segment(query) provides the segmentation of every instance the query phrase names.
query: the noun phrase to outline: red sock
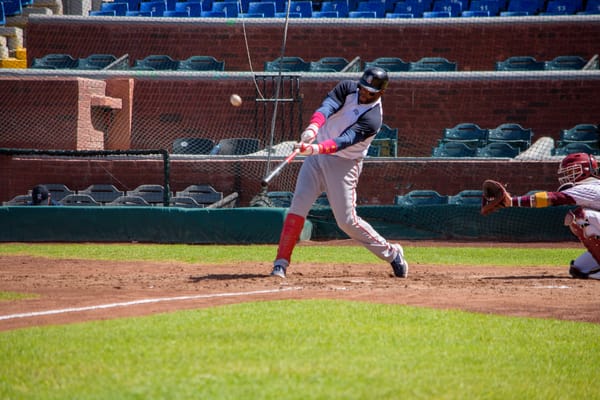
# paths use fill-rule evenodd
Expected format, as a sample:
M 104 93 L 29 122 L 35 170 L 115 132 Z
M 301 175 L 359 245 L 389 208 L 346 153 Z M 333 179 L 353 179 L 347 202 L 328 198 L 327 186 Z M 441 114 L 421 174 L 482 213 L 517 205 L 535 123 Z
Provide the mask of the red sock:
M 299 238 L 304 225 L 305 218 L 295 214 L 288 213 L 285 220 L 280 237 L 277 254 L 277 259 L 284 259 L 290 262 L 292 253 Z

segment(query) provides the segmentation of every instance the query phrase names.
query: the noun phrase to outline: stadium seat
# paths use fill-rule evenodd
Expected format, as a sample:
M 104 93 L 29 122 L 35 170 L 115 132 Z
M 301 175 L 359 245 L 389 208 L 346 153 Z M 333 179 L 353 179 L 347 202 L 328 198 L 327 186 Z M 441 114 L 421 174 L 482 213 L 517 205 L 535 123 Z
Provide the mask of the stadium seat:
M 227 13 L 224 11 L 214 11 L 210 10 L 212 11 L 202 11 L 201 13 L 201 17 L 214 18 L 225 18 L 227 17 Z
M 426 11 L 424 12 L 423 13 L 423 18 L 449 18 L 451 17 L 451 13 L 447 11 Z
M 199 17 L 201 16 L 202 8 L 202 3 L 200 2 L 192 2 L 186 1 L 188 2 L 179 2 L 175 3 L 175 11 L 187 12 L 190 17 Z
M 572 0 L 553 0 L 548 2 L 545 11 L 541 12 L 540 15 L 571 15 L 575 14 L 579 11 L 581 11 L 581 4 L 576 1 Z
M 125 194 L 125 192 L 118 189 L 112 184 L 92 184 L 85 189 L 77 191 L 77 194 L 86 194 L 90 196 L 97 202 L 103 204 L 115 200 L 116 198 Z
M 231 1 L 215 1 L 212 5 L 212 12 L 224 12 L 227 18 L 237 18 L 240 12 L 239 3 Z
M 398 13 L 392 12 L 390 13 L 386 13 L 386 18 L 404 18 L 408 19 L 416 17 L 411 13 Z
M 91 195 L 87 194 L 69 194 L 60 200 L 59 203 L 66 206 L 99 206 L 102 204 L 95 200 Z
M 4 26 L 6 23 L 6 18 L 4 10 L 4 6 L 2 2 L 0 2 L 0 26 Z
M 372 2 L 376 2 L 384 4 L 385 13 L 392 12 L 394 11 L 395 5 L 397 1 L 398 0 L 366 0 L 367 1 Z M 361 1 L 365 1 L 365 0 L 361 0 Z
M 481 11 L 488 12 L 490 16 L 497 16 L 503 8 L 505 1 L 495 0 L 472 0 L 469 7 L 469 11 Z
M 48 190 L 51 195 L 52 199 L 58 202 L 67 196 L 72 194 L 76 194 L 74 190 L 69 189 L 65 184 L 55 183 L 50 183 L 48 184 L 43 184 Z
M 285 191 L 267 191 L 267 196 L 273 207 L 279 207 L 286 208 L 290 207 L 293 196 L 293 192 Z
M 310 62 L 309 70 L 313 72 L 338 72 L 343 70 L 349 63 L 345 58 L 341 57 L 324 57 L 316 61 Z
M 488 143 L 499 142 L 507 143 L 521 151 L 525 150 L 530 147 L 533 135 L 532 129 L 524 128 L 521 125 L 512 123 L 500 124 L 498 127 L 489 130 L 487 139 Z
M 482 200 L 482 194 L 483 194 L 482 190 L 464 190 L 454 195 L 448 196 L 448 204 L 453 205 L 472 205 L 481 206 Z
M 111 202 L 104 204 L 107 206 L 150 206 L 150 204 L 145 200 L 142 197 L 129 195 L 123 195 L 125 196 L 120 196 Z
M 131 197 L 138 197 L 142 199 L 146 202 L 151 205 L 156 204 L 163 204 L 165 191 L 164 186 L 157 184 L 143 184 L 138 186 L 134 189 L 126 192 L 126 196 Z
M 466 157 L 475 157 L 477 149 L 476 147 L 472 147 L 468 145 L 463 142 L 455 141 L 451 141 L 447 142 L 439 143 L 437 147 L 433 148 L 432 153 L 432 157 L 437 158 L 443 158 Z
M 80 58 L 78 64 L 77 68 L 83 70 L 101 70 L 113 63 L 117 60 L 116 56 L 109 54 L 94 54 L 84 58 Z
M 260 140 L 256 138 L 228 138 L 224 139 L 221 139 L 213 149 L 210 154 L 217 155 L 245 155 L 250 154 L 256 152 L 260 149 Z
M 505 17 L 512 17 L 529 16 L 530 14 L 526 11 L 501 11 L 500 14 L 500 16 Z
M 546 61 L 545 66 L 545 70 L 580 70 L 588 63 L 585 59 L 579 56 L 572 56 L 566 55 L 564 56 L 559 56 L 550 61 Z
M 264 67 L 265 71 L 271 71 L 275 72 L 282 71 L 290 72 L 305 71 L 310 71 L 310 62 L 305 62 L 302 58 L 293 56 L 287 56 L 282 58 L 280 57 L 272 61 L 266 61 Z
M 432 0 L 406 0 L 402 2 L 398 0 L 395 4 L 393 12 L 396 13 L 408 13 L 413 14 L 415 18 L 422 18 L 425 11 L 432 11 Z
M 338 12 L 336 11 L 313 11 L 312 14 L 312 18 L 338 18 L 339 16 Z
M 179 66 L 179 61 L 173 60 L 170 56 L 166 55 L 150 55 L 140 60 L 136 60 L 134 65 L 132 69 L 137 70 L 177 70 Z
M 150 16 L 155 17 L 163 16 L 163 15 L 166 10 L 166 1 L 141 1 L 139 9 L 140 14 L 145 14 L 150 13 Z
M 440 57 L 425 57 L 415 62 L 410 63 L 409 71 L 457 71 L 457 63 L 448 61 L 446 58 Z
M 370 145 L 368 155 L 372 157 L 397 157 L 398 128 L 392 128 L 384 123 Z
M 94 10 L 90 10 L 89 12 L 89 16 L 116 16 L 115 12 L 113 11 L 106 11 Z M 1 6 L 1 2 L 0 4 Z
M 34 58 L 32 63 L 31 68 L 38 69 L 74 69 L 78 67 L 79 60 L 75 59 L 70 55 L 66 54 L 49 54 L 41 58 Z
M 2 0 L 2 4 L 4 5 L 4 13 L 5 17 L 8 17 L 20 15 L 23 13 L 21 0 Z
M 210 71 L 224 71 L 225 62 L 216 60 L 213 56 L 203 56 L 197 55 L 199 56 L 192 56 L 184 60 L 180 61 L 178 66 L 178 70 Z
M 289 16 L 289 18 L 302 18 L 302 17 L 301 13 L 297 12 L 290 12 L 289 15 L 285 12 L 276 12 L 275 15 L 276 18 L 285 18 Z
M 599 14 L 600 12 L 600 0 L 588 0 L 586 3 L 584 11 L 580 12 L 577 13 L 579 14 Z
M 469 146 L 474 148 L 485 145 L 487 142 L 488 130 L 480 127 L 474 123 L 461 123 L 453 127 L 444 129 L 443 136 L 439 143 L 452 142 L 461 142 L 466 144 Z
M 463 8 L 462 3 L 456 1 L 446 0 L 436 0 L 433 5 L 432 12 L 448 12 L 450 15 L 450 17 L 459 17 L 461 14 Z
M 512 12 L 525 12 L 529 15 L 533 15 L 537 14 L 540 10 L 540 3 L 536 0 L 509 0 L 508 5 L 507 11 Z
M 579 124 L 569 129 L 561 130 L 560 138 L 557 142 L 557 147 L 560 147 L 569 143 L 585 143 L 593 147 L 600 147 L 600 130 L 597 124 Z
M 476 157 L 495 158 L 513 158 L 517 156 L 520 152 L 518 147 L 513 147 L 510 143 L 506 142 L 491 142 L 486 145 L 482 147 L 477 148 L 476 153 Z
M 364 70 L 371 67 L 379 67 L 384 69 L 389 72 L 408 71 L 410 67 L 410 62 L 405 62 L 401 59 L 396 57 L 381 57 L 369 62 L 365 62 Z
M 265 18 L 275 18 L 276 6 L 274 2 L 258 1 L 253 1 L 248 4 L 248 14 L 258 13 L 262 13 Z
M 349 18 L 377 18 L 376 13 L 375 11 L 350 11 L 349 14 Z
M 585 153 L 595 155 L 600 155 L 600 150 L 597 146 L 593 146 L 587 143 L 579 142 L 570 142 L 556 148 L 552 151 L 552 155 L 558 156 L 562 156 L 575 153 Z
M 349 8 L 347 0 L 329 0 L 321 2 L 321 12 L 337 12 L 339 18 L 348 18 Z
M 196 185 L 191 185 L 187 186 L 184 190 L 176 192 L 176 197 L 191 197 L 199 204 L 205 205 L 209 205 L 219 201 L 223 199 L 223 193 L 215 190 L 211 185 L 207 184 L 200 184 Z
M 178 138 L 173 141 L 172 148 L 172 154 L 209 154 L 214 147 L 215 143 L 212 139 L 208 138 L 203 138 L 193 137 L 191 138 Z
M 3 206 L 24 206 L 29 205 L 32 200 L 32 196 L 29 194 L 25 195 L 18 195 L 9 200 L 2 203 Z M 1 7 L 1 2 L 0 5 Z
M 204 208 L 204 204 L 199 204 L 194 198 L 187 196 L 175 196 L 170 199 L 169 205 L 172 207 L 196 208 Z
M 128 3 L 124 2 L 105 2 L 101 3 L 100 11 L 113 11 L 115 16 L 125 16 L 129 10 L 129 6 Z
M 488 17 L 490 16 L 490 12 L 488 11 L 480 11 L 466 10 L 461 13 L 461 17 Z
M 495 71 L 522 71 L 545 70 L 545 62 L 541 61 L 537 61 L 533 56 L 512 56 L 503 61 L 497 61 L 495 65 Z
M 386 11 L 386 3 L 379 1 L 362 1 L 358 3 L 358 8 L 354 11 L 363 12 L 375 12 L 375 18 L 384 18 Z
M 448 196 L 439 194 L 436 190 L 413 190 L 404 195 L 396 195 L 394 199 L 394 204 L 401 206 L 415 206 L 438 205 L 444 205 L 448 203 Z
M 294 1 L 292 0 L 290 3 L 290 12 L 299 13 L 301 16 L 301 18 L 311 18 L 312 16 L 312 10 L 313 8 L 312 1 Z
M 119 0 L 119 2 L 124 2 L 128 4 L 128 10 L 131 11 L 138 11 L 140 10 L 140 6 L 141 0 Z
M 189 13 L 186 11 L 164 10 L 162 17 L 171 17 L 186 18 L 190 17 Z

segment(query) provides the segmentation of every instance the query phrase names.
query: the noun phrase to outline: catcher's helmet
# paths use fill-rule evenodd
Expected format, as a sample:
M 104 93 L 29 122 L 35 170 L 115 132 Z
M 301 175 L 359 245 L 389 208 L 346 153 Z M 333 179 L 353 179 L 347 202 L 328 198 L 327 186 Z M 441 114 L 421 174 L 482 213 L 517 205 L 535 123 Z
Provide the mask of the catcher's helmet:
M 386 89 L 389 79 L 387 73 L 384 69 L 377 67 L 371 67 L 366 69 L 361 77 L 359 82 L 360 86 L 371 92 L 378 92 Z
M 569 184 L 573 184 L 587 178 L 597 175 L 598 169 L 598 162 L 594 156 L 586 153 L 574 153 L 566 156 L 561 162 L 558 169 L 558 178 L 560 185 Z

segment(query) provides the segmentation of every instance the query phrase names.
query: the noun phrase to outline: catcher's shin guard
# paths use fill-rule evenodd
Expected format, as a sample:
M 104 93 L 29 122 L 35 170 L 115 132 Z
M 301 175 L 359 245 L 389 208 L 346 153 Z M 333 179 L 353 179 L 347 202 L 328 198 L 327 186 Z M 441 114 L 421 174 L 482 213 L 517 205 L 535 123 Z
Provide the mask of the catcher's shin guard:
M 565 224 L 569 227 L 571 231 L 581 242 L 600 265 L 600 213 L 592 210 L 586 210 L 580 207 L 579 207 L 572 211 L 569 211 L 565 217 Z

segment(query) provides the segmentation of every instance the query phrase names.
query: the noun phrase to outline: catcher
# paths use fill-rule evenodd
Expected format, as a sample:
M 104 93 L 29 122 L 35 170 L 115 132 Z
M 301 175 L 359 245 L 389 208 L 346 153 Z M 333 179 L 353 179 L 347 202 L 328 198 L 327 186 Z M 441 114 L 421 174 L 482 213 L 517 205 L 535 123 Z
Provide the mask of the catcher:
M 575 205 L 579 206 L 566 214 L 564 222 L 588 250 L 571 263 L 569 270 L 571 277 L 581 279 L 595 279 L 600 280 L 600 177 L 598 173 L 598 163 L 594 156 L 584 153 L 575 153 L 566 156 L 561 162 L 558 169 L 558 179 L 560 186 L 556 192 L 538 192 L 532 195 L 518 196 L 511 196 L 502 184 L 492 180 L 486 180 L 483 185 L 482 203 L 481 214 L 486 215 L 505 207 L 532 207 L 536 208 L 565 205 Z

